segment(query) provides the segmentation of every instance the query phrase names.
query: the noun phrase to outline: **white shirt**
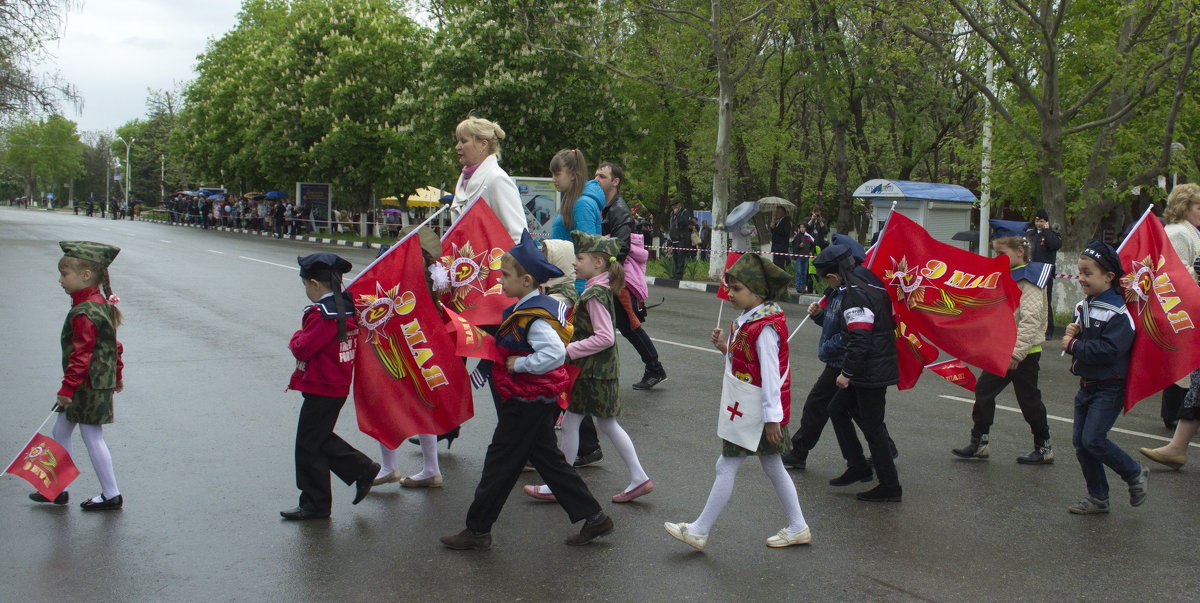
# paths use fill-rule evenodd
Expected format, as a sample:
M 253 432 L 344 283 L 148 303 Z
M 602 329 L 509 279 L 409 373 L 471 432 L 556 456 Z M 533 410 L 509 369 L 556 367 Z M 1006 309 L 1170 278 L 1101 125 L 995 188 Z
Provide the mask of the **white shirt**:
M 759 359 L 763 414 L 763 422 L 781 422 L 784 418 L 781 398 L 783 377 L 778 368 L 779 347 L 780 343 L 778 332 L 772 328 L 763 328 L 756 342 L 756 353 Z M 750 317 L 765 304 L 760 304 L 739 316 L 735 322 L 738 331 Z M 726 352 L 726 372 L 732 372 L 731 352 Z M 734 340 L 737 331 L 729 334 L 728 344 Z

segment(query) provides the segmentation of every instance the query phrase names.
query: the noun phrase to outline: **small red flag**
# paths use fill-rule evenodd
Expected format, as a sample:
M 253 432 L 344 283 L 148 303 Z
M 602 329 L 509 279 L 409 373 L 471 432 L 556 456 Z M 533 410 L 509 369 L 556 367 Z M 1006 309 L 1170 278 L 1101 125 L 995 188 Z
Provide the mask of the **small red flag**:
M 743 254 L 739 252 L 731 252 L 733 251 L 727 253 L 727 257 L 725 267 L 722 276 L 720 287 L 716 295 L 720 299 L 727 301 L 729 300 L 728 293 L 729 289 L 727 283 L 725 282 L 724 275 Z
M 469 205 L 459 219 L 442 237 L 442 257 L 439 261 L 448 269 L 450 280 L 450 292 L 442 300 L 444 306 L 455 311 L 475 325 L 500 325 L 502 311 L 517 300 L 507 297 L 499 284 L 501 256 L 513 247 L 512 237 L 481 196 Z
M 895 344 L 897 349 L 900 380 L 898 386 L 899 391 L 910 389 L 916 385 L 926 365 L 936 360 L 939 354 L 938 350 L 924 339 L 919 333 L 898 316 L 894 316 L 895 326 Z
M 493 336 L 483 331 L 449 308 L 443 307 L 448 319 L 446 325 L 446 331 L 455 339 L 457 356 L 477 358 L 501 362 L 505 362 L 505 357 L 497 350 Z
M 1200 318 L 1200 289 L 1174 249 L 1158 218 L 1147 210 L 1118 250 L 1122 265 L 1126 272 L 1121 281 L 1127 311 L 1135 324 L 1135 338 L 1130 354 L 1130 370 L 1126 382 L 1124 408 L 1126 413 L 1141 400 L 1158 392 L 1200 367 L 1200 330 L 1195 327 Z
M 975 391 L 976 379 L 974 375 L 962 361 L 957 359 L 952 359 L 929 365 L 925 367 L 951 382 L 973 392 Z
M 80 474 L 66 450 L 50 437 L 37 432 L 15 460 L 5 471 L 26 480 L 43 496 L 49 500 L 54 500 Z

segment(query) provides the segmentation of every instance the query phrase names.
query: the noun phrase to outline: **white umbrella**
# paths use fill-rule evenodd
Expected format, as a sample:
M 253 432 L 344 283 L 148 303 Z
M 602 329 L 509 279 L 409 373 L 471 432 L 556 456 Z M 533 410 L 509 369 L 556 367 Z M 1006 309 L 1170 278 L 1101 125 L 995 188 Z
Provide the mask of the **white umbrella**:
M 758 200 L 759 210 L 762 211 L 776 207 L 781 207 L 787 210 L 792 210 L 796 209 L 795 204 L 788 200 L 779 197 L 769 196 Z

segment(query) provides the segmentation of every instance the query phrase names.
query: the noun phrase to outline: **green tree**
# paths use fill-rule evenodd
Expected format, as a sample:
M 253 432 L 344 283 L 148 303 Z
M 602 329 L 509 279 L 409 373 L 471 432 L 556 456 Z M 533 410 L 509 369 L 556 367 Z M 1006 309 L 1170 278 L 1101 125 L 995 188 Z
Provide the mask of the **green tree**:
M 71 193 L 67 185 L 84 172 L 82 161 L 83 145 L 78 136 L 75 123 L 58 115 L 52 115 L 44 119 L 25 121 L 10 128 L 5 138 L 4 161 L 22 182 L 27 197 L 38 198 L 52 191 L 60 200 Z

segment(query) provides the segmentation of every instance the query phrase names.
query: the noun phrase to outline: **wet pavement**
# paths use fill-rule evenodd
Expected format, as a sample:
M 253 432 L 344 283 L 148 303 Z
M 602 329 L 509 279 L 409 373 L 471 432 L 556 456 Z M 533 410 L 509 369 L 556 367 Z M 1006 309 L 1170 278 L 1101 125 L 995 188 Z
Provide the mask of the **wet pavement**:
M 889 391 L 888 423 L 899 448 L 903 503 L 865 504 L 852 496 L 867 487 L 832 488 L 826 483 L 844 467 L 829 428 L 802 471 L 792 471 L 813 536 L 812 546 L 769 550 L 763 541 L 786 523 L 773 491 L 755 461 L 744 464 L 733 497 L 701 554 L 667 536 L 661 523 L 693 520 L 704 504 L 720 449 L 713 422 L 720 388 L 720 358 L 707 344 L 719 303 L 710 293 L 651 287 L 652 299 L 666 298 L 647 322 L 671 379 L 643 393 L 627 387 L 642 374 L 635 352 L 621 339 L 624 411 L 621 417 L 657 490 L 626 506 L 606 502 L 627 484 L 628 474 L 610 446 L 603 464 L 580 472 L 616 522 L 616 532 L 587 547 L 566 547 L 561 540 L 576 530 L 556 504 L 533 501 L 515 490 L 494 530 L 490 552 L 453 552 L 440 547 L 437 537 L 461 530 L 495 420 L 489 396 L 476 394 L 476 414 L 450 450 L 440 444 L 444 489 L 416 490 L 379 486 L 361 505 L 351 506 L 352 489 L 336 482 L 331 520 L 285 523 L 277 514 L 297 502 L 291 454 L 300 395 L 284 391 L 293 363 L 285 346 L 306 302 L 294 267 L 295 257 L 325 246 L 236 234 L 0 207 L 0 313 L 6 316 L 0 376 L 0 449 L 15 455 L 48 411 L 61 376 L 58 338 L 69 300 L 55 281 L 60 239 L 89 239 L 122 246 L 111 277 L 127 321 L 119 332 L 125 351 L 125 391 L 116 398 L 116 423 L 104 428 L 126 506 L 119 512 L 84 514 L 77 503 L 100 491 L 81 442 L 75 439 L 80 475 L 66 507 L 30 503 L 27 483 L 9 475 L 0 480 L 3 600 L 425 600 L 935 600 L 1196 600 L 1200 584 L 1192 555 L 1200 478 L 1191 466 L 1175 473 L 1153 467 L 1147 504 L 1134 510 L 1114 475 L 1112 513 L 1093 517 L 1070 516 L 1065 508 L 1085 493 L 1070 441 L 1071 400 L 1077 385 L 1056 351 L 1043 356 L 1041 383 L 1051 420 L 1057 459 L 1053 466 L 1020 466 L 1013 461 L 1032 445 L 1010 389 L 1001 395 L 989 461 L 959 461 L 948 450 L 965 443 L 970 427 L 970 393 L 928 373 L 913 391 Z M 1154 398 L 1119 420 L 1112 439 L 1129 453 L 1167 439 Z M 814 352 L 819 329 L 809 324 L 792 341 L 795 415 L 820 367 Z M 378 459 L 378 444 L 358 431 L 348 404 L 337 429 L 351 443 Z M 420 470 L 419 448 L 405 443 L 398 454 L 402 472 Z M 373 250 L 333 248 L 361 269 L 373 258 Z M 786 305 L 793 326 L 803 314 L 800 306 Z

